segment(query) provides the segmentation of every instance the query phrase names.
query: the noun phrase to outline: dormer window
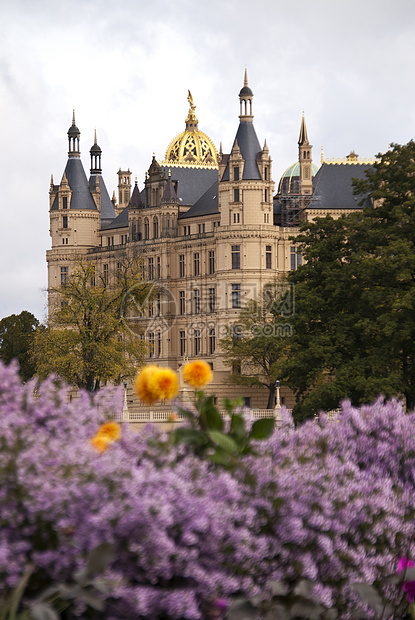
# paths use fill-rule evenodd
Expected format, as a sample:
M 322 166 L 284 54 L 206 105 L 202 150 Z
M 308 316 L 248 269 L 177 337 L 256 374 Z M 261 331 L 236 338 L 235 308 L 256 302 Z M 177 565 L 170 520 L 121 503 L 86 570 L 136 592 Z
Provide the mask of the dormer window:
M 233 169 L 234 181 L 239 181 L 239 166 L 235 166 Z
M 68 200 L 66 196 L 65 195 L 62 199 L 62 207 L 63 209 L 67 209 L 68 207 L 67 200 Z

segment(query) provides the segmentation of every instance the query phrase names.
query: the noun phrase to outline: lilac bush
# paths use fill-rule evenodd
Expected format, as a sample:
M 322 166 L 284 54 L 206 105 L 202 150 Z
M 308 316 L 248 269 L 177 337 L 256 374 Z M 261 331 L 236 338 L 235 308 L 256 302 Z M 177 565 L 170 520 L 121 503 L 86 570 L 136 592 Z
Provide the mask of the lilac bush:
M 25 591 L 26 602 L 32 600 L 45 586 L 69 579 L 85 566 L 89 552 L 102 543 L 112 543 L 116 555 L 104 576 L 111 590 L 105 597 L 105 611 L 94 617 L 80 602 L 71 609 L 72 617 L 115 619 L 205 618 L 216 602 L 262 591 L 270 580 L 281 581 L 290 589 L 302 578 L 313 580 L 315 592 L 327 607 L 334 606 L 345 619 L 359 602 L 351 586 L 354 581 L 376 582 L 395 570 L 398 557 L 415 557 L 413 538 L 415 449 L 414 414 L 406 415 L 399 402 L 378 403 L 358 410 L 345 403 L 338 419 L 330 422 L 324 415 L 295 429 L 287 411 L 283 411 L 283 425 L 267 442 L 257 442 L 255 455 L 241 456 L 237 467 L 227 470 L 193 454 L 191 446 L 174 445 L 169 436 L 150 426 L 139 433 L 122 428 L 122 437 L 101 454 L 90 442 L 102 423 L 116 416 L 123 406 L 120 392 L 105 389 L 93 397 L 85 394 L 69 403 L 67 388 L 50 378 L 36 389 L 34 382 L 22 386 L 15 366 L 0 366 L 0 598 L 12 592 L 30 564 L 35 567 Z

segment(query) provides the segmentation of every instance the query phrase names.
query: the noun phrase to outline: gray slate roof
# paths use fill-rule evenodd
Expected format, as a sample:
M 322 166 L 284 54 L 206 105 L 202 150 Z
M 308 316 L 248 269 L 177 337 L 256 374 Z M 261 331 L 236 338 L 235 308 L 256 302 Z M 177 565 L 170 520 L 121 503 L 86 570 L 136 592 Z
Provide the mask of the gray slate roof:
M 204 193 L 218 178 L 218 170 L 213 168 L 170 167 L 163 164 L 161 167 L 167 179 L 170 169 L 172 182 L 177 181 L 177 195 L 179 199 L 179 204 L 184 205 L 194 205 L 196 202 Z
M 106 230 L 120 228 L 128 227 L 129 226 L 128 215 L 129 211 L 128 206 L 123 209 L 123 210 L 113 221 L 108 224 L 101 227 Z
M 244 169 L 242 178 L 245 180 L 254 180 L 261 179 L 261 177 L 257 163 L 257 154 L 262 151 L 252 122 L 248 121 L 241 121 L 239 125 L 233 146 L 235 146 L 235 142 L 237 142 L 242 156 L 245 161 Z M 221 180 L 224 181 L 229 181 L 229 164 L 228 162 Z
M 101 226 L 103 227 L 111 222 L 116 216 L 113 203 L 110 199 L 102 174 L 94 174 L 90 176 L 89 183 L 90 191 L 94 191 L 96 182 L 96 177 L 98 177 L 99 188 L 101 192 Z
M 65 172 L 72 194 L 70 205 L 71 210 L 76 209 L 97 210 L 96 205 L 91 195 L 87 178 L 80 158 L 69 158 L 65 168 Z M 53 209 L 55 206 L 54 202 Z
M 308 209 L 361 209 L 359 203 L 364 196 L 353 196 L 352 178 L 356 178 L 361 179 L 366 178 L 365 171 L 372 166 L 368 164 L 356 163 L 337 164 L 323 163 L 313 180 L 314 195 L 319 199 L 311 202 Z M 366 195 L 364 206 L 370 206 L 371 204 L 369 197 Z
M 219 214 L 218 199 L 218 181 L 216 181 L 199 199 L 188 211 L 180 216 L 180 220 L 181 219 L 204 216 L 215 214 Z

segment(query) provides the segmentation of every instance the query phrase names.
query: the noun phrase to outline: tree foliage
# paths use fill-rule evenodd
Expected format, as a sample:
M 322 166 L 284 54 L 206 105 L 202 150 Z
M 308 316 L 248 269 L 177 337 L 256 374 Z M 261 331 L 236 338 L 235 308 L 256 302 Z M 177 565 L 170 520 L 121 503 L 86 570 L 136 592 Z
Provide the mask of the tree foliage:
M 19 364 L 21 378 L 25 381 L 29 380 L 35 373 L 35 367 L 30 357 L 31 344 L 37 327 L 39 322 L 34 315 L 27 311 L 23 311 L 18 315 L 13 314 L 0 320 L 0 358 L 5 364 L 9 364 L 12 360 L 16 359 Z
M 221 347 L 224 353 L 226 363 L 232 368 L 231 381 L 239 385 L 254 386 L 262 386 L 268 389 L 268 399 L 267 408 L 271 409 L 274 405 L 275 381 L 281 377 L 285 362 L 288 342 L 291 331 L 287 318 L 292 313 L 292 301 L 290 297 L 291 289 L 284 285 L 273 284 L 266 287 L 258 300 L 250 300 L 239 316 L 237 323 L 229 326 L 227 336 L 221 340 Z
M 304 225 L 297 240 L 306 263 L 288 277 L 295 287 L 296 303 L 289 361 L 286 367 L 286 378 L 296 394 L 298 403 L 294 413 L 298 419 L 309 416 L 321 409 L 335 408 L 347 396 L 355 405 L 373 400 L 378 394 L 404 396 L 409 409 L 415 405 L 415 144 L 412 140 L 405 146 L 395 145 L 368 170 L 366 179 L 355 181 L 355 194 L 370 194 L 373 206 L 334 220 L 329 216 Z
M 117 270 L 109 276 L 103 273 L 96 273 L 95 264 L 84 258 L 77 261 L 66 283 L 49 291 L 53 302 L 48 325 L 37 330 L 34 342 L 33 353 L 38 375 L 43 378 L 54 372 L 70 383 L 82 388 L 93 390 L 106 380 L 117 382 L 134 374 L 134 367 L 144 358 L 145 346 L 141 340 L 137 329 L 131 330 L 126 320 L 132 310 L 136 317 L 150 292 L 148 284 L 142 281 L 142 260 L 137 256 L 126 253 L 119 259 Z

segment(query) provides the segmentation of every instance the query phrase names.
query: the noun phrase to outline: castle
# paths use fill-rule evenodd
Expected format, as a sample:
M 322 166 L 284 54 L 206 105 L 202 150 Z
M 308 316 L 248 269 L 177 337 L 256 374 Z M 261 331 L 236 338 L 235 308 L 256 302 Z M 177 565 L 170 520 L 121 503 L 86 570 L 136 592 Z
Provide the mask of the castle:
M 351 178 L 364 176 L 364 170 L 373 162 L 360 160 L 353 152 L 344 160 L 321 160 L 320 168 L 314 163 L 303 114 L 298 142 L 298 160 L 284 172 L 275 194 L 271 158 L 266 141 L 260 144 L 253 123 L 253 96 L 245 70 L 244 84 L 239 93 L 239 123 L 230 153 L 218 152 L 210 138 L 199 130 L 193 99 L 189 90 L 189 110 L 184 129 L 168 146 L 164 160 L 159 162 L 153 157 L 141 191 L 137 182 L 132 185 L 130 170 L 118 170 L 118 198 L 109 196 L 102 174 L 101 163 L 102 152 L 95 139 L 90 151 L 90 177 L 86 176 L 80 157 L 80 132 L 75 123 L 75 114 L 68 132 L 69 149 L 67 162 L 60 184 L 50 184 L 50 233 L 53 245 L 47 252 L 49 290 L 66 282 L 75 259 L 86 254 L 95 261 L 96 268 L 109 281 L 117 268 L 117 257 L 128 248 L 138 251 L 144 262 L 146 279 L 158 289 L 155 297 L 141 313 L 142 336 L 147 340 L 149 361 L 178 370 L 185 359 L 202 358 L 212 366 L 214 379 L 209 391 L 219 398 L 243 396 L 247 405 L 256 408 L 264 408 L 268 398 L 266 389 L 240 387 L 229 382 L 230 368 L 225 365 L 220 349 L 220 341 L 230 325 L 235 324 L 247 300 L 257 297 L 267 285 L 280 281 L 287 272 L 301 265 L 301 256 L 291 238 L 298 230 L 299 222 L 330 214 L 335 217 L 361 207 L 352 192 Z M 289 407 L 292 403 L 289 392 L 283 390 L 282 399 Z

